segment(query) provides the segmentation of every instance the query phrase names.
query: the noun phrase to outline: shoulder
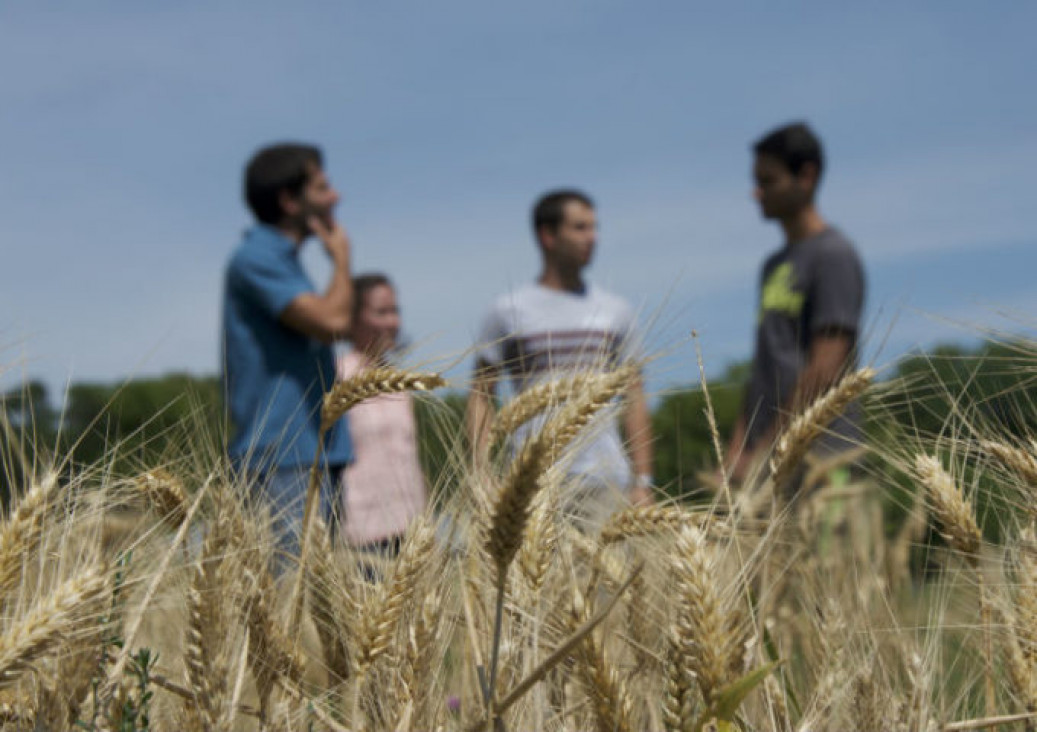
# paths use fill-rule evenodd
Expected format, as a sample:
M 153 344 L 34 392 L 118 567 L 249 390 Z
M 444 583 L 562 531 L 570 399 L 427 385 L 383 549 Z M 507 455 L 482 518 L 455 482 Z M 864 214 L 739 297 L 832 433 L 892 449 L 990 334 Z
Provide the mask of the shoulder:
M 766 279 L 774 269 L 784 262 L 788 260 L 789 255 L 787 248 L 783 246 L 771 252 L 765 257 L 760 267 L 760 275 L 761 281 Z
M 533 306 L 542 298 L 541 289 L 532 285 L 527 284 L 512 288 L 494 298 L 489 309 L 490 313 L 500 315 L 521 310 Z
M 360 373 L 364 369 L 364 365 L 359 353 L 352 350 L 340 356 L 337 360 L 337 375 L 339 379 L 348 379 Z
M 588 300 L 598 306 L 617 311 L 631 312 L 632 309 L 628 300 L 622 296 L 593 284 L 589 284 L 587 294 Z
M 622 296 L 605 289 L 589 284 L 587 295 L 587 305 L 591 311 L 608 316 L 617 326 L 625 328 L 633 327 L 635 319 L 635 312 L 629 301 Z
M 297 262 L 291 242 L 261 229 L 252 229 L 246 232 L 242 240 L 230 256 L 228 267 L 231 271 L 244 272 L 256 269 L 260 270 L 277 269 L 292 270 Z
M 817 238 L 816 255 L 828 257 L 842 257 L 856 260 L 860 259 L 855 245 L 841 230 L 835 227 L 830 227 Z

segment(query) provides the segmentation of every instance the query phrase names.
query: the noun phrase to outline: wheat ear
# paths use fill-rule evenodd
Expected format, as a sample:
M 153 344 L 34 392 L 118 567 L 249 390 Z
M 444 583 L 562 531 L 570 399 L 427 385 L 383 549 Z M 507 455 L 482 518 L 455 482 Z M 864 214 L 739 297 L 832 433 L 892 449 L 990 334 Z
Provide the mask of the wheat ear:
M 109 680 L 116 680 L 122 678 L 122 674 L 145 618 L 146 612 L 167 572 L 173 558 L 186 538 L 194 516 L 208 490 L 211 480 L 210 478 L 198 492 L 176 534 L 159 563 L 147 588 L 131 619 L 127 624 L 124 642 L 108 675 Z M 112 683 L 106 683 L 102 696 L 108 698 L 116 690 Z
M 297 655 L 275 618 L 270 604 L 276 596 L 273 580 L 266 569 L 256 574 L 246 568 L 245 573 L 246 588 L 245 619 L 248 635 L 250 664 L 260 699 L 261 709 L 264 715 L 269 705 L 269 698 L 275 684 L 297 686 L 301 681 L 305 670 L 302 659 Z
M 987 713 L 993 713 L 996 703 L 993 676 L 993 643 L 991 631 L 992 611 L 991 601 L 980 565 L 982 534 L 976 522 L 971 504 L 963 495 L 952 476 L 944 469 L 937 458 L 919 454 L 916 458 L 916 469 L 926 489 L 943 534 L 955 549 L 962 554 L 975 573 L 978 587 L 981 621 L 984 628 L 985 686 L 985 697 Z
M 625 684 L 621 680 L 605 654 L 603 645 L 598 643 L 592 631 L 584 636 L 577 648 L 578 668 L 583 686 L 591 703 L 591 708 L 600 731 L 629 732 L 632 728 L 630 719 L 632 712 L 631 700 Z M 588 605 L 580 590 L 575 588 L 571 632 L 591 619 Z
M 613 514 L 602 528 L 599 538 L 603 544 L 617 543 L 623 540 L 679 530 L 685 523 L 701 524 L 708 520 L 707 514 L 694 514 L 674 505 L 633 506 Z
M 1035 508 L 1033 499 L 1037 494 L 1037 460 L 1032 452 L 1018 447 L 991 440 L 984 440 L 979 443 L 982 450 L 1001 463 L 1005 467 L 1020 477 L 1028 490 L 1024 504 L 1031 516 L 1037 515 L 1037 508 Z
M 327 530 L 320 522 L 315 528 L 314 537 L 316 547 L 309 584 L 310 597 L 309 610 L 320 638 L 325 662 L 331 676 L 340 682 L 344 681 L 352 674 L 350 648 L 355 641 L 355 629 L 362 617 L 361 594 L 350 576 L 338 566 Z
M 696 527 L 684 525 L 678 535 L 676 546 L 677 555 L 674 560 L 675 589 L 678 596 L 677 611 L 672 630 L 674 637 L 671 647 L 684 655 L 677 660 L 687 669 L 678 672 L 675 681 L 686 678 L 688 671 L 695 677 L 705 702 L 710 705 L 719 689 L 735 679 L 733 674 L 742 656 L 741 618 L 738 609 L 723 600 L 717 585 L 718 558 L 703 532 Z
M 24 671 L 33 667 L 35 662 L 49 653 L 53 647 L 71 633 L 81 621 L 85 609 L 89 608 L 105 594 L 108 582 L 108 574 L 104 565 L 98 565 L 61 584 L 52 594 L 32 607 L 22 619 L 10 627 L 0 640 L 0 688 L 5 688 L 16 682 Z
M 188 594 L 188 606 L 189 616 L 185 639 L 184 661 L 189 685 L 192 691 L 194 711 L 200 716 L 202 726 L 208 730 L 215 729 L 219 718 L 226 676 L 223 669 L 218 666 L 219 651 L 211 645 L 211 631 L 220 631 L 219 624 L 212 626 L 216 589 L 209 574 L 215 569 L 199 562 L 195 569 L 195 576 Z
M 770 465 L 773 481 L 777 487 L 786 483 L 800 463 L 812 443 L 823 431 L 830 422 L 845 410 L 847 406 L 863 393 L 873 381 L 875 374 L 873 369 L 865 368 L 847 375 L 810 405 L 791 422 L 776 442 Z
M 526 528 L 518 556 L 518 564 L 533 593 L 539 593 L 542 587 L 549 568 L 556 555 L 558 540 L 559 485 L 556 483 L 546 486 L 537 494 L 532 508 L 530 520 Z
M 362 670 L 368 668 L 374 661 L 388 652 L 404 612 L 412 603 L 417 593 L 418 588 L 434 555 L 435 534 L 433 528 L 423 521 L 419 521 L 412 530 L 410 535 L 404 543 L 395 564 L 391 580 L 382 584 L 365 609 L 362 617 L 357 656 L 357 665 Z
M 1012 598 L 1015 614 L 1017 618 L 1016 631 L 1022 642 L 1023 650 L 1028 662 L 1037 674 L 1037 548 L 1033 531 L 1027 528 L 1020 534 L 1016 543 L 1013 566 L 1015 583 Z
M 940 526 L 942 534 L 958 552 L 962 554 L 972 567 L 978 566 L 982 536 L 974 517 L 972 506 L 962 494 L 953 478 L 942 466 L 936 457 L 921 454 L 916 456 L 916 471 L 929 497 L 931 506 Z
M 40 482 L 34 483 L 29 491 L 19 501 L 17 507 L 0 528 L 0 598 L 4 597 L 14 589 L 21 577 L 24 559 L 33 553 L 41 538 L 44 514 L 57 492 L 58 482 L 56 473 L 48 473 Z
M 420 611 L 407 629 L 406 648 L 399 676 L 403 690 L 402 698 L 409 702 L 413 711 L 413 717 L 419 720 L 423 718 L 425 709 L 429 704 L 436 674 L 434 656 L 442 615 L 442 603 L 444 596 L 442 583 L 435 583 L 421 604 Z
M 325 432 L 353 407 L 363 401 L 383 394 L 396 393 L 407 391 L 430 390 L 444 386 L 446 381 L 438 374 L 414 373 L 389 367 L 379 367 L 366 370 L 357 375 L 339 382 L 324 396 L 321 414 L 321 431 Z
M 570 376 L 536 385 L 526 389 L 502 407 L 496 416 L 489 432 L 489 445 L 493 445 L 539 414 L 566 401 L 579 392 L 588 384 L 603 375 L 595 372 L 582 372 Z
M 179 522 L 187 512 L 187 500 L 186 493 L 181 482 L 177 477 L 166 470 L 160 468 L 143 473 L 136 478 L 135 485 L 151 503 L 160 516 L 172 522 Z
M 636 373 L 634 369 L 627 367 L 611 373 L 574 399 L 549 420 L 540 433 L 528 439 L 512 463 L 493 511 L 487 542 L 488 553 L 495 561 L 499 575 L 503 575 L 519 548 L 528 518 L 530 505 L 540 486 L 540 477 L 558 458 L 562 452 L 590 422 L 596 414 L 611 403 L 614 398 L 624 390 Z

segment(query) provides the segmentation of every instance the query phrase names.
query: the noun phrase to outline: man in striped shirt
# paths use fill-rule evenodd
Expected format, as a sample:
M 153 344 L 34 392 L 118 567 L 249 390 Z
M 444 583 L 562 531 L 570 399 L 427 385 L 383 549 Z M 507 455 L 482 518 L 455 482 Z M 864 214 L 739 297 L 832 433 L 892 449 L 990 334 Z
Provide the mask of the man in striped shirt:
M 580 371 L 614 369 L 635 357 L 634 337 L 635 319 L 629 305 L 621 298 L 592 285 L 583 278 L 596 246 L 597 224 L 593 202 L 586 194 L 573 190 L 561 190 L 544 194 L 533 209 L 533 229 L 540 248 L 542 267 L 537 280 L 498 297 L 484 320 L 477 351 L 475 373 L 467 410 L 468 431 L 478 459 L 485 458 L 487 437 L 499 385 L 507 374 L 516 394 L 534 385 Z M 563 508 L 592 523 L 598 523 L 627 501 L 640 504 L 652 502 L 652 451 L 649 414 L 640 378 L 630 388 L 622 405 L 623 436 L 616 410 L 578 445 L 565 460 L 568 487 Z M 525 425 L 512 437 L 515 447 L 542 425 L 545 417 Z

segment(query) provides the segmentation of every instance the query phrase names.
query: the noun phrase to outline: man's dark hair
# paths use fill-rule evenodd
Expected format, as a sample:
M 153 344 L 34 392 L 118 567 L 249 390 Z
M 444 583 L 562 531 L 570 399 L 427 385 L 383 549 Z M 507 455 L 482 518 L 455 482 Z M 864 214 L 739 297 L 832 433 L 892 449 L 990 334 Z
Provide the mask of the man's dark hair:
M 392 282 L 385 274 L 374 272 L 355 276 L 352 280 L 353 290 L 353 312 L 354 322 L 363 308 L 367 293 L 376 287 L 381 286 L 387 286 L 394 289 Z
M 766 155 L 780 160 L 792 174 L 798 175 L 806 163 L 812 163 L 816 166 L 818 180 L 820 180 L 824 165 L 824 156 L 820 139 L 805 123 L 797 122 L 776 129 L 766 134 L 753 144 L 753 150 L 758 155 Z
M 552 232 L 556 232 L 564 219 L 566 204 L 571 201 L 576 201 L 594 209 L 594 203 L 588 195 L 578 190 L 572 189 L 562 189 L 549 192 L 540 197 L 533 209 L 532 220 L 534 234 L 538 237 L 541 229 L 545 228 Z
M 280 222 L 283 215 L 279 199 L 281 191 L 287 191 L 293 196 L 299 195 L 314 169 L 321 169 L 323 162 L 321 150 L 315 146 L 295 143 L 285 143 L 265 147 L 257 151 L 246 166 L 244 181 L 244 195 L 249 208 L 260 222 L 275 225 Z

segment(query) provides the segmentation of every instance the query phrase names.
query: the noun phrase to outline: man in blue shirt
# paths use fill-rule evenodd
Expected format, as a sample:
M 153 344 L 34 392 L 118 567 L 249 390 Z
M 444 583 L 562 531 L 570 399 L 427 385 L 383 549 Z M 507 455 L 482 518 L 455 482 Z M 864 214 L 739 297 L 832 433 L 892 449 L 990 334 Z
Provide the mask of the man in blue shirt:
M 308 145 L 282 144 L 260 149 L 246 166 L 244 196 L 257 221 L 229 259 L 225 277 L 223 312 L 223 372 L 225 393 L 234 430 L 228 449 L 232 461 L 249 483 L 254 501 L 269 508 L 278 549 L 282 554 L 296 555 L 309 471 L 317 452 L 322 396 L 333 384 L 335 369 L 332 343 L 349 333 L 353 296 L 348 235 L 332 215 L 339 198 L 324 172 L 321 150 Z M 344 421 L 324 435 L 322 507 L 327 515 L 334 500 L 331 476 L 352 460 L 352 447 Z M 318 236 L 334 268 L 324 293 L 317 292 L 298 259 L 301 247 L 312 234 Z

